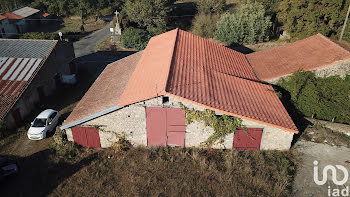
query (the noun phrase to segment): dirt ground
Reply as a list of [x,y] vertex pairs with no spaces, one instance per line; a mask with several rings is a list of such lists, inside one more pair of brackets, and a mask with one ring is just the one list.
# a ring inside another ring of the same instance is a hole
[[[299,140],[295,146],[299,153],[301,158],[301,162],[293,185],[294,196],[299,197],[312,196],[316,197],[320,196],[328,196],[328,185],[333,189],[343,189],[347,186],[350,186],[350,177],[344,186],[339,186],[334,184],[332,180],[332,176],[328,172],[327,180],[326,184],[321,186],[317,185],[314,181],[314,161],[318,161],[319,173],[319,180],[323,179],[322,178],[322,174],[323,168],[327,165],[343,165],[348,171],[350,174],[350,149],[343,146],[333,146],[326,144],[310,142],[311,141]],[[337,180],[343,180],[344,174],[339,171],[337,174]]]

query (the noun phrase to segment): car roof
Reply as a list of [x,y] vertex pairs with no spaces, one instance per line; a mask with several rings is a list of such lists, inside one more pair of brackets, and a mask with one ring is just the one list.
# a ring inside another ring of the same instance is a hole
[[58,112],[55,110],[51,109],[47,109],[45,110],[38,115],[37,118],[47,118],[54,112]]

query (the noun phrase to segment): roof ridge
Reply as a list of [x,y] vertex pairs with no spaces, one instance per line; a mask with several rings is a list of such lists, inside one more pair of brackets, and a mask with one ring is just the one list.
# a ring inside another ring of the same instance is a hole
[[243,54],[245,58],[252,70],[257,79],[259,79],[260,81],[260,79],[256,73],[248,58],[247,57],[248,54]]
[[259,81],[243,77],[235,75],[232,75],[227,73],[221,72],[215,69],[213,69],[214,71],[221,74],[226,75],[230,77],[237,78],[249,81],[256,83],[265,84],[264,82],[260,81],[261,80],[258,78],[256,79],[259,79]]
[[172,54],[170,60],[169,69],[167,73],[165,86],[164,89],[164,93],[165,91],[166,93],[167,89],[169,82],[169,78],[171,69],[173,62],[175,50],[176,46],[177,46],[177,42],[179,34],[180,29],[178,28],[174,29],[176,30],[176,36],[174,42],[174,46],[172,50]]
[[350,54],[350,51],[346,49],[334,41],[333,41],[329,38],[320,33],[316,34],[318,35],[322,38],[328,41],[328,42],[332,42],[331,43],[339,48],[340,48],[344,51],[345,51]]

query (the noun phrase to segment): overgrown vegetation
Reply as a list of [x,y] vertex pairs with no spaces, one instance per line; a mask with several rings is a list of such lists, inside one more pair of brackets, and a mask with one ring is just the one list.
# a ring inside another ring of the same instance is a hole
[[313,125],[308,127],[303,133],[301,137],[305,140],[310,141],[317,143],[327,144],[333,146],[344,146],[350,148],[350,136],[349,136],[344,133],[334,131],[318,121],[319,120],[315,120]]
[[221,13],[225,11],[226,7],[226,0],[197,0],[196,2],[199,13],[210,14]]
[[47,33],[41,32],[29,32],[27,33],[26,33],[20,36],[20,39],[31,39],[48,40],[57,40],[59,37],[57,33],[51,33],[45,32]]
[[324,120],[350,124],[350,76],[346,76],[344,80],[338,76],[334,76],[323,78],[316,77],[314,73],[298,71],[289,77],[280,81],[278,86],[280,86],[289,92],[288,98],[292,101],[296,108],[306,116]]
[[234,44],[253,43],[266,41],[269,39],[270,29],[272,24],[269,16],[266,16],[264,7],[261,3],[257,2],[245,4],[241,5],[235,13],[231,14],[224,14],[218,22],[217,25],[217,29],[215,33],[215,38],[220,41],[228,45]]
[[145,48],[147,44],[150,37],[163,33],[167,31],[168,17],[172,10],[175,0],[126,0],[125,4],[121,12],[123,16],[122,23],[123,27],[126,28],[123,32],[122,37],[122,42],[124,47],[131,48],[135,48],[140,50]]
[[129,27],[124,30],[122,35],[121,38],[122,43],[124,48],[134,48],[139,50],[143,50],[147,45],[150,38],[150,36],[145,30],[141,29],[133,28],[134,27]]
[[[215,196],[291,196],[291,187],[297,167],[297,154],[293,151],[284,152],[274,151],[237,151],[231,150],[221,151],[222,150],[203,149],[158,148],[146,149],[148,148],[137,147],[129,150],[115,153],[113,149],[101,150],[98,157],[88,166],[82,169],[61,183],[52,193],[53,196],[61,196],[63,193],[67,195],[73,195],[78,193],[82,196],[179,196],[200,196],[204,195]],[[94,180],[94,184],[91,184],[91,180]]]
[[[32,0],[30,6],[41,10],[46,12],[60,16],[66,16],[77,15],[82,16],[83,19],[89,16],[94,15],[98,15],[96,16],[103,14],[100,12],[106,12],[106,9],[110,8],[114,10],[122,5],[123,1],[109,0],[62,0],[56,1],[58,0]],[[113,12],[108,11],[104,14],[112,14]]]
[[206,109],[203,111],[197,110],[193,108],[188,108],[181,103],[179,103],[180,108],[183,110],[186,116],[186,124],[190,124],[195,121],[199,122],[203,122],[205,126],[209,126],[209,127],[213,128],[214,132],[206,141],[201,144],[206,147],[210,147],[216,143],[219,142],[219,143],[223,143],[225,137],[230,134],[235,132],[238,128],[241,128],[246,129],[246,128],[242,123],[242,119],[236,117],[224,115],[220,116],[216,115],[214,111]]
[[301,39],[318,33],[322,33],[326,36],[335,36],[340,34],[341,28],[344,22],[346,13],[349,5],[349,1],[341,0],[324,0],[320,1],[310,0],[282,0],[279,6],[278,18],[283,24],[284,29],[293,37]]
[[214,37],[214,33],[216,30],[216,25],[212,25],[215,24],[216,24],[220,17],[220,15],[216,14],[208,14],[202,13],[200,14],[195,16],[192,27],[192,33],[197,35],[201,37],[208,38],[212,38]]
[[4,121],[2,120],[0,120],[0,139],[2,139],[8,136],[9,135],[9,131]]

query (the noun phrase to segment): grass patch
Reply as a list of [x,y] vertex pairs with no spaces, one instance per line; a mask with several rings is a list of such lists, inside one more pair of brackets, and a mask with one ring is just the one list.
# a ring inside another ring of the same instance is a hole
[[291,195],[291,187],[297,167],[297,155],[295,151],[282,152],[276,151],[266,151],[254,152],[248,151],[242,152],[231,150],[193,149],[165,148],[155,148],[149,149],[138,147],[126,151],[116,152],[112,149],[105,149],[98,152],[99,156],[89,166],[85,167],[61,183],[52,193],[53,196],[59,196],[63,193],[69,196],[77,194],[84,196],[184,196],[199,196],[203,195],[216,196],[287,196]]

